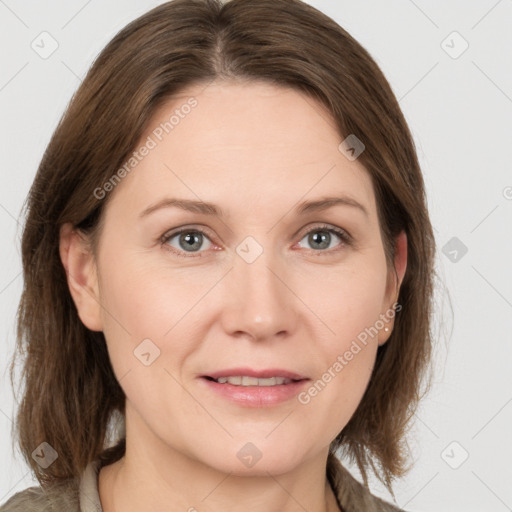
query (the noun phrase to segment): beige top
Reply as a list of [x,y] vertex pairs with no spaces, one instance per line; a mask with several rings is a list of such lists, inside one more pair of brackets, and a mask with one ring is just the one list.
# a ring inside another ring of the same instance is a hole
[[[89,464],[80,479],[72,479],[44,490],[40,487],[31,487],[12,496],[5,504],[0,507],[0,512],[102,512],[98,489],[98,478],[100,467],[98,460]],[[327,473],[342,512],[405,512],[405,511],[372,495],[368,489],[353,477],[334,455],[329,455],[327,469]]]

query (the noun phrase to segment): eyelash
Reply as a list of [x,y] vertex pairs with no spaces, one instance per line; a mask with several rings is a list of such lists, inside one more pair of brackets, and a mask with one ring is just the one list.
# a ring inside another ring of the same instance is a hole
[[[206,251],[193,252],[179,251],[167,245],[168,241],[184,233],[197,233],[203,235],[210,240],[210,238],[206,232],[200,229],[187,227],[177,231],[163,235],[160,240],[161,244],[165,250],[168,250],[179,257],[188,258],[193,258],[204,257],[202,253]],[[321,231],[333,233],[339,237],[342,242],[340,245],[351,246],[353,242],[352,237],[345,230],[327,225],[323,225],[315,226],[301,236],[300,240],[311,233]],[[311,250],[312,252],[319,256],[336,252],[341,249]]]

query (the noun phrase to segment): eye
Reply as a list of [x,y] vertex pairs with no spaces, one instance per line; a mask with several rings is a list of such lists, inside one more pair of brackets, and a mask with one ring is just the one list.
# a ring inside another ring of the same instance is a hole
[[[190,227],[181,229],[177,231],[165,234],[161,238],[161,243],[166,249],[171,251],[179,257],[203,257],[203,253],[213,245],[209,237],[206,232],[200,229]],[[352,238],[345,230],[327,225],[321,225],[313,228],[306,232],[302,239],[298,242],[300,247],[304,240],[312,246],[312,251],[319,254],[324,253],[330,253],[332,248],[336,238],[342,242],[334,245],[338,247],[350,246],[352,242]]]
[[340,246],[351,245],[351,237],[345,230],[326,225],[321,226],[317,226],[307,232],[303,238],[299,242],[299,246],[304,240],[311,245],[313,250],[317,252],[330,252],[325,249],[332,249],[332,243],[337,238],[343,243],[334,245]]
[[[204,240],[208,241],[207,249],[212,245],[210,240],[204,231],[197,229],[186,228],[176,232],[164,235],[160,241],[163,245],[172,247],[173,252],[182,257],[188,257],[194,253],[199,253],[198,257],[202,256],[200,249],[204,244]],[[186,255],[182,253],[190,253]]]

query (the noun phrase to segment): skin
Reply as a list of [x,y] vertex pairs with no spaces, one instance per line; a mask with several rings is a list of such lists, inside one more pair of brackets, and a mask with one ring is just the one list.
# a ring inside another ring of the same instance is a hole
[[[362,332],[393,306],[406,268],[406,241],[404,233],[396,241],[395,273],[386,263],[371,179],[359,160],[349,161],[338,149],[341,139],[329,114],[319,103],[292,89],[261,83],[214,82],[207,87],[191,87],[159,109],[137,148],[143,144],[155,128],[193,95],[199,103],[112,191],[96,256],[90,251],[86,240],[68,224],[61,227],[61,257],[81,320],[89,328],[105,334],[113,369],[126,395],[127,454],[122,460],[100,470],[99,490],[104,512],[169,510],[210,511],[245,510],[255,512],[308,510],[321,512],[339,509],[325,475],[328,446],[353,415],[369,382],[378,346],[386,342],[394,326],[392,320],[356,354],[317,395],[304,405],[294,398],[270,407],[251,408],[232,403],[210,390],[199,376],[213,371],[240,366],[289,369],[317,381]],[[225,212],[223,218],[165,207],[141,218],[140,213],[166,196],[214,203]],[[357,200],[368,213],[344,204],[301,215],[295,212],[298,203],[341,194]],[[180,243],[179,235],[163,243],[162,236],[182,227],[206,231],[195,251]],[[138,345],[148,337],[160,349],[160,356],[147,367],[133,355]],[[350,245],[333,233],[325,249],[307,234],[321,236],[324,224],[346,230],[352,238]],[[250,264],[235,250],[250,235],[264,252]],[[236,453],[249,441],[263,454],[260,460],[250,468],[242,464]]]

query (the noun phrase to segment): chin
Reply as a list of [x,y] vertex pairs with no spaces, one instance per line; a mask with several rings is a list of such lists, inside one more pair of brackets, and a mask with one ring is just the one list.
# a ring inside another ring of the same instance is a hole
[[282,446],[278,446],[274,443],[254,442],[247,441],[234,443],[236,447],[224,447],[219,450],[219,453],[208,453],[209,457],[204,457],[204,452],[200,460],[205,464],[219,471],[237,476],[263,476],[284,474],[292,471],[304,461],[306,454],[298,451],[297,447],[299,444],[294,448],[286,448]]

